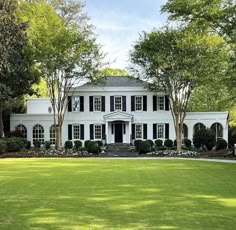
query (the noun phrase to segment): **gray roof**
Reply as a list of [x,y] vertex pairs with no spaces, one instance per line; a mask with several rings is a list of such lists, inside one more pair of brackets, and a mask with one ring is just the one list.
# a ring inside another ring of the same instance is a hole
[[109,87],[145,87],[149,84],[147,82],[143,81],[140,80],[133,77],[127,76],[107,76],[103,78],[105,79],[100,80],[96,82],[90,82],[83,85],[83,87],[89,86],[96,87],[96,86]]

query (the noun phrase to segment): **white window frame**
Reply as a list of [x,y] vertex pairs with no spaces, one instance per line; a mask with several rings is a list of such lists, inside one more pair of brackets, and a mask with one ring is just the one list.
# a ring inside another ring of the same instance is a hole
[[163,96],[157,96],[157,110],[162,111],[166,110],[165,109],[165,97]]
[[[101,112],[102,110],[102,97],[100,96],[93,96],[93,111],[96,112]],[[100,103],[100,105],[96,105],[95,102],[95,101]],[[101,100],[99,101],[95,100],[97,99]]]
[[[122,96],[114,96],[114,111],[122,111],[123,109],[123,105]],[[119,98],[120,100],[120,109],[116,109],[116,98]]]
[[[135,124],[135,139],[143,139],[143,124]],[[141,135],[139,136],[137,136],[137,132],[137,127],[141,127],[141,131],[139,131],[138,132],[140,132]]]
[[[142,95],[139,95],[135,96],[135,111],[143,111],[143,96]],[[141,104],[140,102],[141,108],[139,109],[137,109],[137,98],[141,98]]]
[[49,130],[50,139],[50,143],[53,145],[57,144],[56,143],[56,132],[55,127],[56,126],[52,125]]
[[[165,139],[165,124],[163,123],[158,123],[157,126],[157,139]],[[162,130],[160,133],[159,128],[159,127],[163,129]],[[162,135],[159,134],[163,133],[162,134]]]
[[74,124],[73,127],[73,140],[80,140],[80,130],[81,132],[80,128],[80,124]]
[[[44,129],[42,125],[38,124],[37,123],[34,127],[33,125],[32,134],[32,138],[33,142],[36,141],[38,141],[42,144],[44,144]],[[40,134],[40,130],[42,131]],[[38,127],[37,128],[37,129],[34,128]]]
[[[102,140],[102,124],[94,124],[94,139],[97,140]],[[100,133],[98,136],[96,132],[99,130],[96,130],[96,127],[99,127],[100,129]]]
[[[80,108],[81,110],[80,105],[80,96],[73,96],[72,99],[72,112],[80,112]],[[75,109],[74,106],[75,102],[77,102],[78,103],[76,108],[78,109]],[[75,100],[76,98],[77,100],[78,101]]]
[[21,134],[23,138],[27,139],[27,129],[25,125],[21,124],[18,125],[14,128],[19,131]]

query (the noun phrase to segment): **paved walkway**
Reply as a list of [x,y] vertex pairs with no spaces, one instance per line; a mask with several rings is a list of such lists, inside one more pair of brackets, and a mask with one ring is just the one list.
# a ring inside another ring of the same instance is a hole
[[216,162],[227,163],[236,163],[236,160],[219,159],[214,159],[198,158],[181,158],[175,157],[177,158],[171,157],[140,157],[104,157],[100,158],[96,158],[99,159],[114,159],[131,160],[154,160],[152,159],[159,160],[184,160],[201,161]]

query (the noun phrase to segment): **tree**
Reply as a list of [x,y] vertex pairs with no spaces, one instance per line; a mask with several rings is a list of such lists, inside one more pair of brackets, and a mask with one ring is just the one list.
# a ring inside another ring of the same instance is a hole
[[125,69],[113,68],[106,68],[102,70],[102,75],[107,76],[127,76],[128,74],[126,70]]
[[[22,2],[20,9],[21,17],[30,23],[30,27],[28,31],[28,35],[35,52],[34,55],[35,59],[42,74],[47,83],[48,91],[53,110],[54,124],[56,128],[56,147],[62,146],[62,130],[65,113],[68,103],[68,95],[73,95],[74,88],[83,80],[86,79],[92,80],[97,78],[101,64],[102,55],[96,42],[95,38],[86,21],[81,21],[73,20],[69,17],[69,13],[63,14],[63,10],[59,10],[59,8],[64,1],[58,1],[57,5],[52,5],[44,1],[35,1],[37,2],[30,3]],[[76,12],[77,15],[81,13],[83,12]]]
[[181,150],[183,124],[186,114],[186,110],[190,96],[195,88],[212,78],[216,77],[220,74],[224,74],[224,69],[225,53],[223,50],[224,41],[218,36],[199,35],[189,28],[179,28],[175,29],[167,27],[161,30],[155,30],[149,33],[144,33],[134,45],[134,49],[131,53],[131,60],[134,65],[131,70],[140,77],[145,78],[150,82],[150,87],[155,93],[159,92],[163,92],[169,96],[170,102],[170,108],[174,123],[177,143],[177,150]]
[[32,93],[31,86],[33,83],[37,82],[38,75],[36,70],[34,69],[33,62],[27,38],[26,33],[27,24],[20,22],[16,14],[16,1],[4,0],[0,5],[0,72],[0,136],[4,136],[4,127],[2,119],[2,114],[3,110],[10,109],[13,105],[16,100],[24,94],[28,94]]

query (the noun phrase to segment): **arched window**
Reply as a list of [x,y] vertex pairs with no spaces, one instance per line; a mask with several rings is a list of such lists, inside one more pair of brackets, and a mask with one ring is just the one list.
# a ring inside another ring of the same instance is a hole
[[182,139],[188,138],[188,128],[186,124],[183,124],[182,135]]
[[53,124],[50,128],[50,143],[54,145],[56,144],[56,136],[55,127]]
[[219,123],[216,123],[212,124],[212,125],[210,129],[214,132],[216,139],[216,141],[219,139],[223,138],[223,128],[221,124]]
[[201,123],[198,123],[194,125],[194,129],[193,132],[194,130],[193,134],[194,133],[199,130],[206,129],[206,126],[205,125]]
[[27,129],[24,125],[20,124],[18,125],[17,125],[15,129],[20,132],[23,138],[27,138]]
[[44,128],[40,125],[38,124],[34,126],[33,129],[33,142],[38,141],[42,144],[44,143]]

